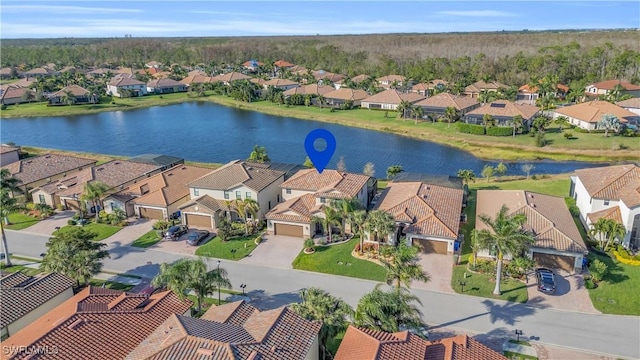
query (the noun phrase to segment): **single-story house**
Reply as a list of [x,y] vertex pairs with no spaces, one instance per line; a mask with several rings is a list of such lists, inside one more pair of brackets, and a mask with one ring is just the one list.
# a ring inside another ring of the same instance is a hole
[[19,161],[20,147],[2,144],[0,147],[0,166],[4,166]]
[[147,63],[145,63],[145,67],[148,68],[153,68],[157,69],[162,67],[163,65],[162,63],[155,61],[150,61]]
[[630,124],[637,124],[640,120],[640,115],[636,114],[621,107],[615,104],[600,100],[595,100],[574,105],[557,108],[554,112],[553,119],[563,116],[568,118],[570,123],[583,129],[594,130],[598,130],[598,124],[602,119],[603,115],[609,114],[614,115],[619,119],[621,123]]
[[115,70],[110,69],[106,68],[97,68],[87,72],[87,77],[95,77],[93,78],[100,77],[104,77],[108,75],[109,74],[115,75]]
[[405,77],[401,75],[388,75],[382,77],[376,78],[376,80],[380,86],[381,87],[387,89],[394,85],[398,87],[403,87],[406,81],[406,77]]
[[58,91],[52,94],[48,97],[48,101],[50,105],[67,105],[67,102],[63,101],[63,98],[71,94],[73,100],[72,104],[94,104],[99,102],[99,96],[91,93],[87,90],[77,85],[69,85]]
[[[480,218],[483,214],[493,219],[504,205],[509,209],[508,216],[512,216],[516,214],[524,214],[527,218],[524,228],[533,233],[536,242],[526,250],[527,257],[534,259],[538,266],[554,269],[560,269],[572,273],[581,271],[583,258],[587,250],[583,239],[566,205],[564,198],[536,193],[522,190],[477,190],[476,225],[477,230],[491,230]],[[478,257],[496,257],[494,249],[478,251]],[[505,254],[505,259],[511,259],[512,254]]]
[[[520,87],[516,95],[516,103],[524,103],[532,105],[535,105],[537,100],[540,96],[539,90],[537,86],[531,89],[529,85],[525,84]],[[555,96],[561,99],[565,98],[569,91],[569,87],[565,85],[561,84],[557,84],[556,89]]]
[[640,167],[629,164],[576,170],[575,175],[571,177],[571,187],[570,194],[575,200],[580,212],[580,219],[586,230],[601,217],[610,218],[623,225],[626,231],[625,237],[621,242],[626,248],[640,248]]
[[616,104],[624,109],[629,111],[640,116],[640,97],[634,97],[636,98],[632,98],[622,101],[616,102]]
[[405,101],[412,104],[424,99],[424,96],[417,93],[404,93],[392,88],[386,90],[368,97],[361,101],[361,108],[373,109],[390,110],[395,111],[401,102]]
[[129,77],[123,76],[114,78],[108,83],[107,88],[107,94],[118,97],[122,97],[122,91],[126,90],[130,91],[132,97],[136,97],[143,96],[148,94],[147,87],[146,83]]
[[347,101],[350,101],[353,107],[358,107],[361,105],[361,101],[370,95],[365,91],[360,89],[352,89],[341,87],[343,88],[326,93],[324,96],[326,104],[332,107],[340,107],[344,105]]
[[449,93],[440,93],[422,100],[415,103],[414,106],[418,107],[422,107],[425,115],[427,114],[434,113],[440,115],[445,115],[447,107],[452,107],[456,109],[461,116],[481,106],[481,105],[475,98],[453,95]]
[[517,104],[507,100],[499,100],[485,104],[470,111],[464,115],[463,120],[466,123],[481,124],[485,114],[491,115],[496,121],[496,126],[511,126],[514,117],[518,115],[522,117],[524,126],[528,128],[531,124],[534,118],[540,113],[540,109],[535,106],[527,104]]
[[168,78],[162,78],[158,79],[150,80],[147,84],[147,93],[163,94],[170,93],[183,92],[187,91],[187,86],[184,84],[172,79]]
[[199,76],[208,77],[208,74],[204,71],[200,69],[194,69],[196,70],[192,70],[187,73],[187,76],[194,76],[198,75]]
[[299,95],[303,95],[322,96],[334,90],[334,88],[328,85],[320,85],[315,83],[291,88],[283,92],[283,96]]
[[[28,88],[9,86],[2,93],[0,97],[0,104],[8,105],[24,103],[31,102],[35,100],[35,91]],[[25,95],[28,93],[30,95]]]
[[135,156],[128,159],[128,161],[137,162],[147,164],[155,165],[161,168],[161,170],[165,170],[171,168],[180,164],[184,164],[184,159],[182,158],[167,155],[155,154],[140,154],[142,155]]
[[21,71],[11,67],[6,67],[1,69],[0,70],[0,78],[3,79],[9,79],[15,76],[16,77],[23,77],[24,73]]
[[204,84],[211,83],[212,81],[212,77],[207,76],[203,75],[195,74],[193,75],[189,75],[185,78],[179,81],[181,83],[187,86],[191,86],[194,84]]
[[342,87],[348,87],[347,83],[351,82],[350,83],[357,86],[358,85],[362,82],[368,79],[373,78],[369,75],[365,74],[361,74],[350,78],[345,78],[338,81],[334,82],[334,85],[335,89],[339,89]]
[[288,69],[294,67],[295,65],[286,61],[281,59],[274,62],[273,65],[276,69]]
[[299,87],[301,85],[300,84],[291,80],[287,79],[281,79],[275,78],[270,80],[262,82],[262,87],[265,89],[269,88],[269,86],[273,86],[273,87],[281,89],[284,91]]
[[317,71],[313,71],[312,73],[314,77],[317,81],[324,81],[332,83],[343,80],[346,76],[342,74],[335,73],[329,72],[323,70],[319,70]]
[[115,69],[116,74],[117,74],[128,77],[133,77],[135,73],[136,73],[134,69],[129,67],[119,67]]
[[60,73],[45,67],[41,67],[39,68],[35,68],[28,71],[24,72],[24,76],[28,78],[47,77],[53,76]]
[[260,66],[264,66],[265,64],[259,61],[253,60],[249,60],[241,64],[246,69],[250,71],[255,72]]
[[252,78],[251,77],[241,73],[237,72],[231,72],[219,75],[218,75],[211,78],[210,82],[213,83],[217,82],[221,82],[225,85],[230,85],[231,82],[242,80],[249,80]]
[[501,89],[506,89],[509,87],[506,85],[495,81],[486,83],[483,81],[478,81],[466,87],[463,94],[470,97],[477,98],[483,91],[492,92],[497,92]]
[[621,88],[621,95],[627,94],[636,97],[640,97],[640,86],[624,81],[616,79],[612,79],[588,85],[585,89],[585,93],[587,96],[596,97],[602,95],[607,95],[618,86],[622,87]]
[[428,97],[432,95],[436,90],[440,92],[444,91],[448,85],[447,81],[439,79],[435,79],[426,83],[420,83],[412,85],[409,89],[409,92],[413,92]]

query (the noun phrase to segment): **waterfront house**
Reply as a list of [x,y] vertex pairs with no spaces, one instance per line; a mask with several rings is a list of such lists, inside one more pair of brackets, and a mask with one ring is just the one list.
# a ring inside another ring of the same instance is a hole
[[195,74],[193,75],[189,75],[185,78],[179,81],[181,83],[189,87],[195,84],[202,84],[211,83],[212,81],[212,77]]
[[[286,97],[294,95],[308,95],[316,97],[319,96],[323,96],[328,93],[334,90],[333,86],[325,85],[318,85],[320,84],[310,84],[291,88],[283,92],[283,95]],[[314,98],[314,104],[316,104],[316,100]]]
[[368,109],[391,110],[395,111],[402,101],[404,101],[413,104],[425,98],[423,96],[417,93],[404,93],[392,88],[386,90],[368,97],[361,101],[361,107]]
[[466,87],[463,94],[470,97],[477,98],[483,91],[492,92],[497,92],[503,89],[507,89],[508,87],[507,85],[494,81],[486,83],[483,81],[478,81]]
[[640,121],[640,115],[634,113],[617,105],[606,101],[598,100],[595,100],[574,105],[557,108],[553,114],[553,118],[555,119],[561,116],[565,116],[569,119],[569,123],[583,129],[590,130],[599,130],[599,124],[603,116],[608,114],[616,116],[622,124],[633,124],[637,125]]
[[4,166],[18,161],[20,153],[20,147],[2,144],[0,147],[0,166]]
[[461,116],[481,106],[475,98],[453,95],[449,93],[439,93],[419,101],[414,104],[415,107],[422,107],[423,111],[425,115],[434,114],[441,116],[445,114],[448,107],[452,107],[457,110],[460,115]]
[[147,87],[146,83],[129,77],[123,76],[113,78],[107,85],[107,94],[118,97],[123,97],[123,92],[128,91],[131,97],[136,97],[143,96],[148,94]]
[[412,85],[409,89],[409,92],[412,92],[420,94],[426,97],[432,96],[436,91],[443,92],[448,87],[448,82],[444,80],[439,79],[435,79],[426,83],[420,83]]
[[90,93],[88,90],[77,85],[69,85],[58,91],[52,94],[48,97],[48,101],[49,105],[68,105],[91,104],[99,103],[99,99],[98,95]]
[[6,105],[10,105],[30,102],[34,101],[35,97],[35,91],[31,89],[27,88],[9,86],[4,90],[0,96],[0,104]]
[[628,94],[634,97],[640,97],[640,86],[624,81],[616,79],[612,79],[591,84],[585,87],[585,94],[590,97],[597,97],[603,95],[608,95],[618,87],[621,91],[620,90],[620,95]]
[[326,93],[324,96],[326,104],[332,107],[340,107],[344,106],[349,101],[352,107],[358,107],[361,105],[361,101],[369,96],[367,92],[363,90],[359,89],[351,89],[343,87],[342,88]]
[[161,94],[181,92],[187,91],[187,86],[184,84],[169,78],[162,78],[158,79],[150,80],[147,84],[147,93]]
[[[520,86],[516,95],[516,103],[523,103],[533,105],[535,105],[537,100],[540,96],[539,90],[537,86],[535,86],[532,88],[527,84]],[[554,96],[560,99],[564,99],[569,91],[569,87],[565,85],[561,84],[557,84],[555,93],[554,91]]]
[[463,121],[467,123],[478,124],[482,124],[485,115],[490,115],[496,122],[496,126],[511,126],[514,117],[520,115],[523,120],[523,125],[525,128],[529,128],[534,118],[540,113],[540,109],[535,106],[527,104],[517,104],[507,100],[498,100],[483,105],[468,112],[463,116]]

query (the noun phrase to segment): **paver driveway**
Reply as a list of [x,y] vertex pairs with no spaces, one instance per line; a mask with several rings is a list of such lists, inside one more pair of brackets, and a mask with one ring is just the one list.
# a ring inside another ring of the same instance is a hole
[[130,245],[134,241],[139,238],[146,233],[152,230],[152,225],[154,222],[154,220],[144,219],[138,219],[131,221],[129,221],[128,225],[124,227],[119,231],[113,235],[102,241],[106,243],[118,242],[123,245]]
[[451,286],[451,282],[453,269],[453,256],[433,253],[427,254],[421,253],[419,262],[430,277],[430,281],[426,283],[419,281],[414,281],[412,284],[412,288],[431,290],[435,291],[453,293]]
[[283,268],[292,269],[292,263],[302,249],[303,245],[303,239],[295,237],[282,236],[278,235],[263,235],[263,240],[251,254],[238,262],[244,263],[269,266]]
[[573,275],[561,270],[556,272],[556,294],[546,294],[538,291],[536,281],[535,274],[529,275],[528,286],[528,299],[527,304],[534,306],[551,307],[549,308],[557,309],[600,314],[593,306],[587,290],[584,286],[584,280],[582,275],[578,274]]
[[54,232],[56,227],[62,227],[66,226],[68,221],[72,218],[76,211],[61,211],[46,219],[42,220],[35,224],[31,226],[24,229],[25,232],[28,232],[45,235],[50,235]]

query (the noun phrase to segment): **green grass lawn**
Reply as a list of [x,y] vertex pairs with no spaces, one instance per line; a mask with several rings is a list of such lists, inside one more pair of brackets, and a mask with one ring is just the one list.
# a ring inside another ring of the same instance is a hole
[[[503,278],[501,285],[501,289],[502,295],[496,296],[492,294],[495,286],[495,280],[487,275],[467,272],[466,264],[466,261],[453,268],[452,283],[452,287],[454,291],[468,295],[497,299],[515,302],[524,303],[528,300],[528,296],[526,284],[516,280]],[[463,293],[460,281],[464,280],[465,284]],[[464,276],[465,271],[467,274],[466,280]]]
[[32,276],[38,274],[42,272],[39,268],[32,268],[22,265],[13,265],[9,267],[5,267],[3,263],[0,267],[0,268],[3,272],[12,273],[20,271],[25,274],[29,276]]
[[632,266],[618,262],[610,257],[592,252],[588,256],[591,261],[598,259],[604,262],[608,265],[609,272],[599,284],[597,288],[588,290],[592,303],[596,309],[606,314],[631,315],[640,316],[640,297],[637,290],[640,289],[640,266]]
[[[226,242],[222,242],[220,238],[217,236],[198,248],[195,253],[197,255],[237,261],[249,255],[253,250],[257,246],[254,241],[258,235],[252,235],[247,237],[241,236],[234,237]],[[230,252],[235,249],[235,253]]]
[[114,282],[97,279],[91,279],[89,282],[90,285],[98,287],[102,287],[104,285],[105,288],[116,290],[127,291],[131,290],[134,286],[134,285],[125,284]]
[[383,267],[372,262],[355,258],[350,254],[358,242],[358,238],[354,238],[344,244],[329,246],[317,246],[314,254],[305,254],[301,251],[292,264],[294,269],[311,271],[378,281],[384,281],[386,272]]
[[[100,241],[105,239],[111,236],[121,230],[121,228],[117,226],[110,225],[97,223],[90,223],[82,227],[84,229],[87,231],[91,231],[97,234],[96,238],[94,238],[94,241]],[[61,228],[53,233],[54,236],[59,233],[67,232],[78,226],[75,225],[68,225]]]
[[161,237],[158,235],[156,230],[151,230],[139,238],[134,241],[131,245],[132,246],[136,247],[145,248],[149,247],[155,244],[161,240]]
[[12,213],[8,215],[8,217],[10,224],[5,226],[7,229],[16,230],[20,230],[31,226],[40,221],[39,219],[26,214],[20,213]]

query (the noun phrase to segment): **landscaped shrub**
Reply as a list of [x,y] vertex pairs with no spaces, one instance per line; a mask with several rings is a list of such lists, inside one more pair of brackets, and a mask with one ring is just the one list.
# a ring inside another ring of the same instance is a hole
[[573,217],[576,217],[580,215],[580,211],[576,204],[576,200],[574,198],[570,197],[565,197],[565,202],[567,206],[569,211]]
[[568,140],[573,138],[573,133],[569,132],[566,132],[563,134],[564,138]]
[[76,221],[80,219],[80,217],[79,213],[75,213],[72,218],[73,220],[77,220]]
[[537,147],[543,147],[546,145],[547,141],[546,141],[544,132],[538,131],[535,136],[535,142]]
[[590,277],[585,277],[585,284],[584,284],[587,289],[594,289],[597,287],[592,278]]
[[77,224],[76,220],[71,219],[67,221],[67,224],[73,226],[75,226]]
[[591,265],[589,268],[593,281],[596,283],[600,282],[605,277],[608,272],[608,266],[603,262],[598,259],[596,259]]
[[245,233],[245,225],[242,223],[237,222],[233,222],[232,224],[231,222],[231,236],[235,236],[244,235]]
[[512,136],[513,134],[513,129],[510,127],[497,126],[495,127],[488,127],[486,130],[486,135],[493,136]]
[[635,266],[640,266],[640,255],[637,255],[633,256],[629,254],[627,250],[621,246],[618,246],[616,250],[612,251],[616,259],[620,262],[628,265]]
[[58,211],[62,211],[64,210],[64,206],[62,204],[58,204],[57,203],[56,208]]
[[466,133],[479,135],[483,135],[485,134],[485,130],[484,126],[479,125],[462,123],[457,124],[459,132]]
[[482,259],[478,259],[476,262],[476,267],[472,270],[480,273],[483,274],[494,277],[496,273],[496,261],[492,260]]

